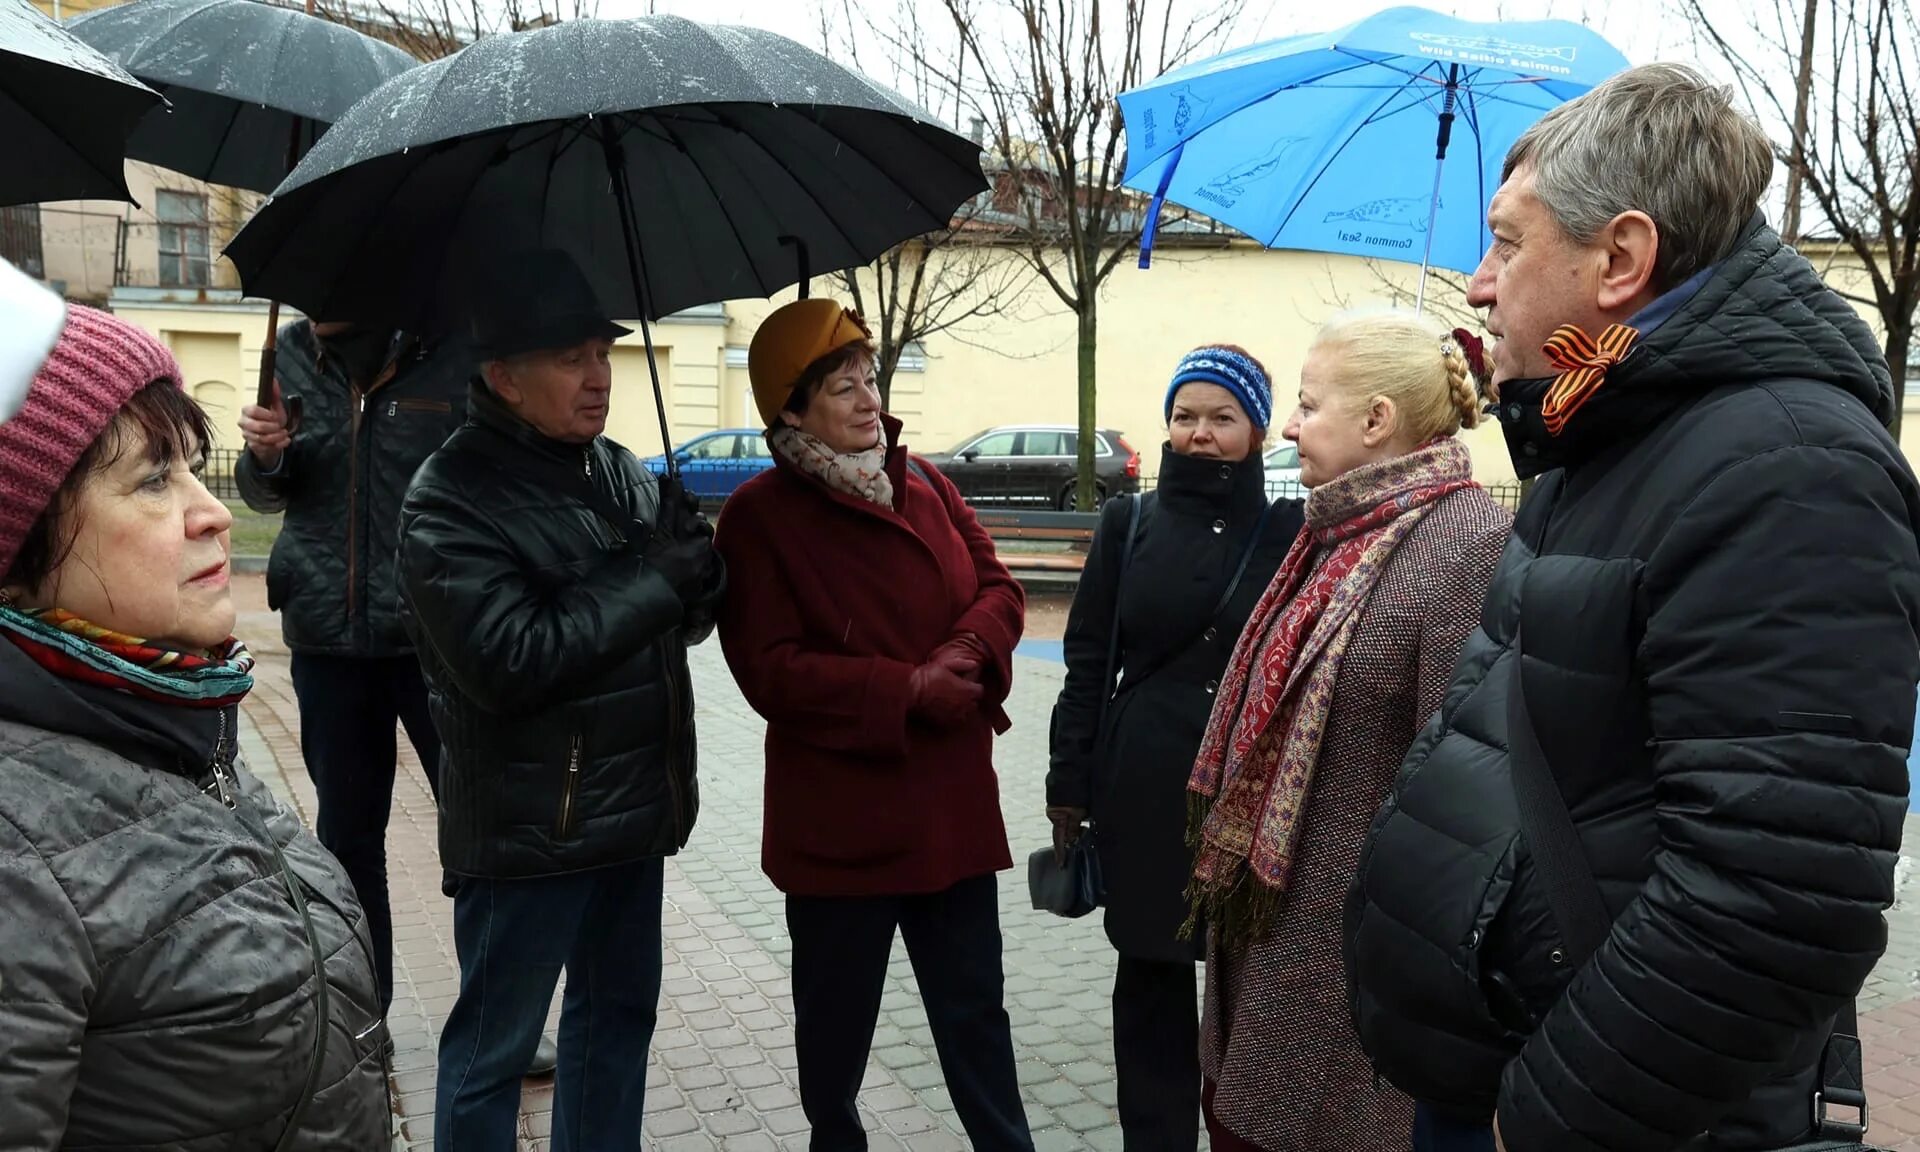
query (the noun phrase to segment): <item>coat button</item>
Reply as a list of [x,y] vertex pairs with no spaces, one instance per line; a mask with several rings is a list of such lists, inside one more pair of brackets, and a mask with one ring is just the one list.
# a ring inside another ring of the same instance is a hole
[[1561,949],[1555,948],[1550,954],[1550,960],[1553,964],[1558,965],[1563,964],[1565,957],[1564,953]]
[[1212,695],[1216,693],[1218,685],[1216,681],[1209,680],[1204,687],[1207,694]]
[[1526,456],[1533,457],[1539,455],[1539,449],[1534,443],[1528,442],[1523,445],[1523,451]]
[[1220,477],[1224,479],[1230,479],[1232,475],[1232,469],[1231,465],[1222,465],[1219,471]]
[[1482,937],[1480,929],[1475,929],[1470,932],[1467,943],[1470,948],[1478,948]]
[[1203,634],[1203,639],[1210,642],[1217,639],[1217,629],[1213,627],[1208,627]]
[[1216,520],[1212,525],[1212,531],[1216,534],[1224,533],[1228,524],[1223,520]]
[[1517,422],[1522,418],[1523,412],[1521,405],[1516,403],[1509,406],[1508,411],[1508,415],[1510,419]]

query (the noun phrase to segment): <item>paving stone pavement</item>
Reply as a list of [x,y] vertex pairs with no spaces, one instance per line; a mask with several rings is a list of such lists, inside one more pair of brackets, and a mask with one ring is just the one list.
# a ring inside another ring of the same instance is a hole
[[[789,943],[780,895],[759,871],[762,724],[741,699],[714,643],[692,653],[701,755],[701,813],[688,848],[667,866],[662,999],[648,1089],[647,1145],[659,1152],[763,1152],[808,1146],[794,1072]],[[1022,869],[1000,878],[1007,992],[1023,1091],[1038,1152],[1120,1149],[1107,1006],[1115,962],[1096,918],[1066,922],[1027,908]],[[432,1149],[435,1042],[458,990],[449,901],[440,893],[433,803],[417,761],[403,739],[388,846],[395,938],[395,998],[388,1022],[395,1041],[396,1152]],[[873,1151],[947,1152],[968,1147],[937,1066],[930,1030],[902,947],[896,945],[861,1101]],[[264,610],[259,590],[244,578],[235,585],[243,608],[240,629],[258,658],[255,689],[243,710],[242,747],[247,765],[311,824],[317,803],[300,754],[298,713],[276,617]],[[1054,663],[1019,659],[1020,690],[1007,707],[1016,727],[997,746],[1004,808],[1016,858],[1049,841],[1043,801],[1046,721],[1062,672]],[[552,1085],[529,1083],[522,1099],[521,1148],[544,1152],[551,1118]]]
[[[648,1085],[647,1146],[660,1152],[769,1152],[808,1146],[795,1080],[788,941],[780,895],[759,871],[762,724],[741,699],[714,643],[692,654],[701,752],[701,814],[687,850],[667,863],[662,1002]],[[1007,997],[1024,1097],[1038,1152],[1119,1149],[1108,1005],[1115,960],[1095,917],[1068,922],[1028,909],[1022,867],[1000,880]],[[388,844],[396,939],[395,1000],[389,1020],[395,1043],[396,1152],[431,1150],[435,1046],[457,987],[449,901],[440,893],[433,803],[405,739]],[[1875,1143],[1899,1152],[1920,1150],[1920,869],[1903,854],[1886,955],[1859,1000]],[[967,1147],[937,1066],[930,1032],[903,948],[896,945],[861,1103],[874,1151],[946,1152]],[[258,655],[257,686],[245,705],[242,741],[248,764],[311,824],[316,801],[299,752],[298,717],[276,617],[265,611],[257,577],[235,582],[242,609],[240,631]],[[1006,707],[1016,726],[996,746],[1003,805],[1016,861],[1049,840],[1042,798],[1048,714],[1062,675],[1057,663],[1019,658],[1014,695]],[[526,1085],[521,1118],[523,1152],[545,1152],[552,1104],[551,1083]],[[1906,851],[1920,855],[1920,819],[1907,818]]]

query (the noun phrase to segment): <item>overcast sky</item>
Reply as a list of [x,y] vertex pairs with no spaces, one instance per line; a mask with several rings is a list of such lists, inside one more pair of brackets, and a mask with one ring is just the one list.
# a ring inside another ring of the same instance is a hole
[[[1585,23],[1605,36],[1636,63],[1659,59],[1690,59],[1691,53],[1687,23],[1671,15],[1672,0],[1429,0],[1424,6],[1474,20],[1523,20],[1557,18]],[[818,48],[818,0],[652,0],[652,10],[710,22],[744,24],[766,28]],[[1237,44],[1327,28],[1322,7],[1289,0],[1248,0]],[[1338,6],[1341,16],[1350,22],[1397,5],[1391,0],[1348,0]],[[648,11],[649,0],[600,0],[599,15],[606,17],[642,15]],[[1709,9],[1725,12],[1730,20],[1753,6],[1741,0],[1710,0]],[[920,6],[930,26],[940,11],[939,0],[921,0]],[[892,2],[867,0],[861,5],[883,13],[893,10]],[[977,0],[984,7],[992,7],[997,0]]]

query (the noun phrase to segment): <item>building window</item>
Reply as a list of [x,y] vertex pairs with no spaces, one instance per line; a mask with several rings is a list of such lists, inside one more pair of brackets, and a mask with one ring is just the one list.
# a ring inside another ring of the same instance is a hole
[[40,209],[37,204],[0,207],[0,256],[37,280],[45,278],[42,244]]
[[206,287],[209,283],[209,239],[207,198],[204,194],[163,190],[157,193],[159,284],[164,287]]
[[896,363],[896,371],[919,373],[926,371],[927,359],[924,343],[918,341],[911,341],[904,346]]

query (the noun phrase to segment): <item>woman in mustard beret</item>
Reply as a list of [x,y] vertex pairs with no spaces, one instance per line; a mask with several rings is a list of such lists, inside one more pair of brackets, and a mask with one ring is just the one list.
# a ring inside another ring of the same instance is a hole
[[864,321],[832,300],[810,299],[786,305],[763,322],[750,347],[749,372],[775,464],[730,497],[715,540],[732,576],[718,624],[725,655],[746,699],[767,722],[763,868],[788,899],[800,1093],[817,1152],[866,1148],[857,1106],[896,929],[905,940],[956,1110],[974,1149],[995,1152],[1033,1148],[1017,1082],[1003,981],[996,874],[1012,867],[991,755],[1024,619],[1024,596],[953,484],[900,444],[901,424],[880,408],[874,346]]

